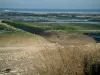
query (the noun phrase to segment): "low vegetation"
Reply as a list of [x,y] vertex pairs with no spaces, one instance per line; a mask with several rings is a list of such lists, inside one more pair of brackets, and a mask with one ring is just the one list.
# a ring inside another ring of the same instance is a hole
[[[90,27],[90,24],[57,24],[53,23],[49,24],[43,23],[30,22],[16,21],[2,21],[2,22],[7,24],[10,26],[11,26],[10,28],[6,28],[6,26],[1,26],[0,30],[11,30],[13,26],[13,31],[9,33],[0,34],[0,47],[4,47],[4,49],[6,49],[10,51],[1,52],[3,48],[2,48],[0,48],[0,74],[6,74],[13,75],[17,74],[24,75],[99,75],[100,68],[100,44],[93,44],[95,43],[82,45],[80,43],[76,45],[71,45],[73,44],[63,46],[63,45],[56,44],[48,42],[48,41],[41,37],[35,34],[39,34],[43,34],[48,31],[61,31],[73,33],[84,33],[77,30],[99,30],[100,28],[100,26],[98,25],[91,25]],[[57,35],[57,37],[59,37],[63,39],[65,39],[65,36],[61,36],[63,37]],[[7,73],[4,72],[7,70],[12,70]],[[21,49],[20,47],[19,49],[17,48],[22,46],[25,47]],[[15,51],[11,51],[12,48],[14,48]],[[71,40],[75,37],[71,36]],[[13,47],[10,49],[10,48],[8,49],[9,46]],[[32,34],[30,33],[36,33],[34,34]],[[67,37],[66,37],[67,39],[69,38]],[[88,39],[87,41],[89,42]],[[32,35],[36,35],[34,36]],[[76,39],[75,41],[77,41]],[[38,38],[35,38],[36,37]]]
[[1,21],[15,27],[22,29],[26,31],[28,31],[34,33],[38,33],[36,34],[43,33],[45,31],[56,30],[63,31],[71,33],[81,33],[81,34],[85,32],[80,30],[99,30],[100,29],[100,25],[92,24],[65,24],[51,23],[46,23],[32,22],[18,21]]
[[12,31],[14,30],[9,27],[5,25],[1,24],[0,25],[0,30],[3,30]]

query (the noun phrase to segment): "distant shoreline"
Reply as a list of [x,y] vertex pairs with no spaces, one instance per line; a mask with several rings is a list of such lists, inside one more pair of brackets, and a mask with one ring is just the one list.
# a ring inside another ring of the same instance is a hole
[[100,9],[28,9],[24,8],[26,9],[22,8],[0,8],[0,12],[23,12],[27,13],[25,12],[30,13],[43,13],[41,14],[46,13],[93,13],[94,14],[95,13],[100,14]]
[[59,13],[64,14],[68,14],[66,13],[71,14],[100,14],[100,12],[43,12],[31,11],[0,11],[1,12],[17,12],[24,13],[28,13],[41,14],[50,14],[48,13],[53,14],[61,14]]
[[32,12],[26,11],[16,11],[14,12],[18,12],[29,13],[36,13],[41,14],[45,14],[52,13],[50,14],[55,13],[55,14],[58,13],[56,14],[65,13],[69,13],[74,14],[72,13],[77,14],[100,14],[100,12],[40,12],[30,11]]

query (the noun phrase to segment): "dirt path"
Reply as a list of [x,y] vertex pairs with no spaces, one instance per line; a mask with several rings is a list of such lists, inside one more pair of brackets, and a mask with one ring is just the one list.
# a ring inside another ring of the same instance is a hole
[[55,43],[59,43],[59,44],[64,46],[68,46],[76,44],[83,44],[96,43],[96,41],[91,37],[85,35],[75,34],[71,34],[60,32],[47,32],[46,34],[45,32],[44,38],[45,38],[49,41]]

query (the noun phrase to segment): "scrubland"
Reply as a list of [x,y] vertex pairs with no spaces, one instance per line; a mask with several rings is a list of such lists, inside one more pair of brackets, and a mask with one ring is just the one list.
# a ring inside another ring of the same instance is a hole
[[[95,42],[96,41],[92,38],[88,36],[84,36],[81,34],[71,33],[73,32],[72,30],[70,34],[65,30],[67,29],[63,30],[63,28],[59,29],[55,29],[51,30],[50,27],[45,25],[43,28],[39,26],[39,28],[37,27],[39,24],[36,26],[28,26],[30,27],[28,28],[33,27],[33,32],[28,29],[25,28],[27,28],[27,24],[24,25],[23,23],[19,24],[17,21],[17,24],[11,22],[7,25],[13,27],[13,30],[14,31],[1,34],[0,35],[0,75],[41,75],[99,75],[100,59],[100,44]],[[40,32],[37,32],[40,28]],[[34,23],[33,25],[37,24],[38,23]],[[25,26],[26,27],[22,27],[23,26],[21,25]],[[6,28],[7,26],[3,27]],[[97,29],[99,27],[98,25]],[[11,29],[10,27],[9,31]],[[41,32],[42,30],[44,31],[42,32]],[[20,27],[18,26],[22,26]],[[34,28],[35,27],[35,29]]]

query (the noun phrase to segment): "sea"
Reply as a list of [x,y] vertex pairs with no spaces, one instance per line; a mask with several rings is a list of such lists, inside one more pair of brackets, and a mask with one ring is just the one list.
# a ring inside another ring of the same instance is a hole
[[[53,13],[51,12],[56,13],[93,13],[97,14],[95,13],[100,14],[100,9],[30,9],[26,8],[28,9],[24,8],[0,8],[1,13],[2,11],[5,12],[12,12],[10,11],[15,12],[30,12],[43,13],[47,12],[48,13]],[[68,19],[64,20],[66,19],[58,19],[52,18],[38,17],[25,17],[27,16],[21,17],[20,15],[20,19],[22,19],[26,21],[36,21],[34,20],[38,21],[42,20],[43,22],[44,23],[44,21],[48,21],[49,22],[45,22],[46,23],[83,23],[96,24],[100,24],[100,22],[92,22],[88,21],[89,19],[88,18],[82,19],[76,18]],[[14,20],[17,20],[15,19],[19,17],[15,17]],[[99,19],[100,21],[100,18]]]
[[63,12],[61,13],[69,12],[73,12],[78,13],[76,12],[82,13],[80,12],[85,13],[100,13],[100,9],[36,9],[22,8],[0,8],[0,11],[14,11],[19,12],[17,11],[26,12]]

